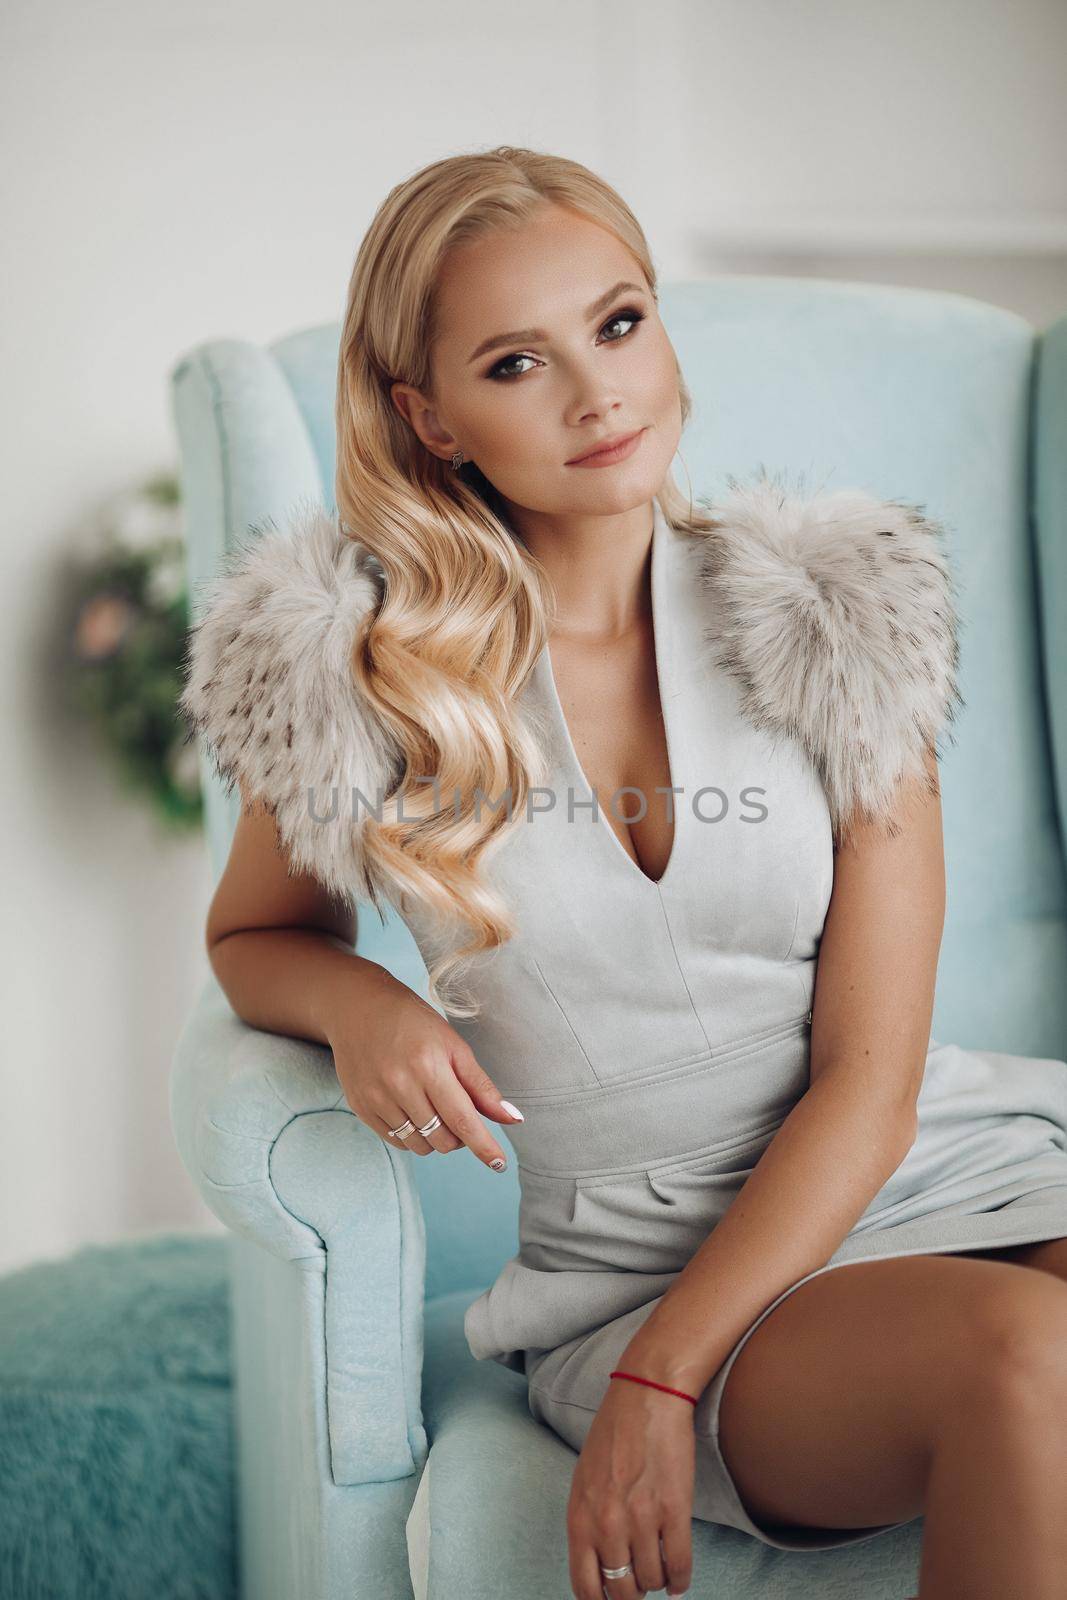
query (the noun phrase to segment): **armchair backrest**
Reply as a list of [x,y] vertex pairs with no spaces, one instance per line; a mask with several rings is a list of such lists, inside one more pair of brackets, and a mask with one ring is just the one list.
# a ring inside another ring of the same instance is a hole
[[[1017,315],[959,295],[886,286],[748,276],[661,285],[660,308],[695,404],[681,448],[695,498],[715,497],[729,475],[746,478],[762,463],[812,490],[852,485],[919,505],[943,524],[959,595],[962,711],[941,765],[948,894],[933,1030],[935,1038],[975,1047],[1067,1059],[1067,879],[1063,843],[1067,828],[1067,317],[1042,335]],[[340,327],[335,323],[296,332],[266,347],[235,339],[212,340],[187,353],[171,374],[189,538],[188,562],[194,618],[199,612],[197,585],[211,576],[237,535],[269,518],[280,526],[295,502],[312,497],[334,510],[334,402]],[[461,1194],[474,1176],[472,1157],[462,1163],[415,1162],[427,1226],[428,1294],[434,1293],[434,1256],[449,1260],[447,1287],[484,1282],[485,1262],[514,1252],[514,1220],[507,1207],[465,1206]],[[407,928],[394,911],[383,927],[371,906],[361,904],[358,949],[425,995],[425,968]],[[216,877],[224,869],[239,799],[227,796],[201,751],[209,846]]]

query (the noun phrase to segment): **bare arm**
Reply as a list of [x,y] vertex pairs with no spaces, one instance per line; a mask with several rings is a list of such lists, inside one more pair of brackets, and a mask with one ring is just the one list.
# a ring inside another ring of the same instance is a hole
[[287,859],[272,816],[242,789],[242,807],[226,868],[215,891],[208,916],[205,936],[211,967],[236,1014],[253,1027],[329,1045],[339,1020],[389,989],[411,994],[386,968],[355,953],[357,922],[355,908],[330,896],[312,876],[287,873]]
[[[928,1048],[946,900],[940,797],[926,795],[916,783],[898,796],[899,835],[893,840],[859,828],[835,856],[834,886],[820,946],[813,1013],[810,1087],[788,1115],[733,1203],[631,1341],[618,1365],[698,1395],[749,1325],[790,1284],[826,1263],[908,1152],[916,1132],[916,1105]],[[936,779],[936,756],[930,750],[925,765]]]
[[466,1145],[485,1165],[506,1165],[506,1154],[482,1122],[482,1115],[503,1123],[517,1120],[464,1041],[437,1010],[384,967],[353,952],[358,926],[352,904],[335,899],[314,877],[286,870],[290,864],[272,816],[260,803],[251,801],[242,786],[243,806],[226,867],[209,910],[206,939],[211,966],[236,1013],[252,1027],[326,1044],[333,1052],[338,1078],[350,1109],[381,1138],[409,1118],[423,1128],[435,1112],[441,1123],[425,1135],[413,1134],[404,1145],[409,1154],[449,1153]]

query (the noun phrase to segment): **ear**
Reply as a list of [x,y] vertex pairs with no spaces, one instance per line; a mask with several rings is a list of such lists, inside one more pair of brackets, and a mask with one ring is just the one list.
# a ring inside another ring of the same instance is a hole
[[373,559],[361,544],[341,531],[337,517],[319,505],[300,505],[283,528],[253,526],[205,588],[201,620],[191,630],[185,687],[178,705],[194,733],[204,736],[215,770],[231,792],[237,782],[272,813],[295,869],[311,873],[336,894],[367,893],[360,841],[368,805],[376,810],[397,775],[398,752],[353,680],[351,657],[381,594]]
[[749,486],[728,478],[729,493],[710,507],[718,526],[705,536],[700,573],[714,601],[707,639],[715,660],[737,677],[742,689],[742,711],[755,725],[770,734],[799,740],[810,756],[826,790],[836,846],[850,820],[874,823],[894,837],[893,798],[900,780],[918,778],[928,789],[937,784],[926,758],[964,704],[957,685],[959,655],[954,590],[940,526],[916,506],[850,488],[805,497],[774,484],[764,472]]

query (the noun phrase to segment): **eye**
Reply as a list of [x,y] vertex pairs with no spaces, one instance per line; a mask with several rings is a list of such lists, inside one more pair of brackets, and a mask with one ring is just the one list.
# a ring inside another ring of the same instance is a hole
[[[628,331],[620,336],[611,338],[606,342],[613,343],[622,342],[634,333],[637,325],[645,319],[645,313],[634,307],[627,307],[612,315],[601,327],[601,332],[619,323],[627,322],[633,325]],[[505,370],[512,362],[536,359],[524,353],[517,353],[501,359],[484,375],[488,378],[497,381],[509,382],[526,375],[526,371],[509,371]]]

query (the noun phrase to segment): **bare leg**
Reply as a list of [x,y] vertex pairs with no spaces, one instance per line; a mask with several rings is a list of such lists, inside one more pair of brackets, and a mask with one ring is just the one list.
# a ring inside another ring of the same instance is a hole
[[855,1528],[926,1516],[920,1600],[983,1600],[1012,1591],[1039,1600],[1061,1592],[1067,1555],[1063,1498],[1067,1472],[1067,1287],[1050,1275],[1011,1262],[946,1254],[847,1264],[803,1284],[766,1318],[739,1354],[723,1392],[719,1442],[744,1502],[757,1522]]

